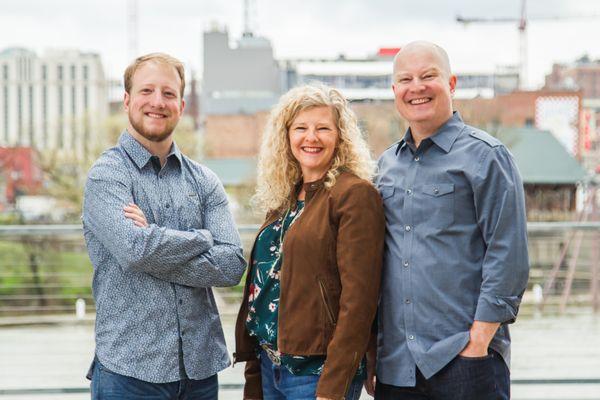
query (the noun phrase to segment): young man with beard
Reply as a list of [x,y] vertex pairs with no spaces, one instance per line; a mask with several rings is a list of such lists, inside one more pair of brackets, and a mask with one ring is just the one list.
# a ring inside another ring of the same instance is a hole
[[93,399],[217,399],[217,372],[230,365],[220,321],[211,287],[237,285],[245,268],[240,239],[231,215],[224,190],[214,173],[183,155],[173,140],[173,132],[183,112],[184,72],[182,63],[167,54],[155,53],[137,58],[125,71],[124,107],[130,121],[116,146],[104,152],[90,170],[85,189],[83,212],[84,235],[94,269],[93,288],[96,305],[96,355],[89,374]]
[[[386,218],[386,234],[379,318],[379,336],[377,353],[375,399],[380,400],[506,400],[510,398],[509,364],[510,360],[510,337],[507,325],[515,321],[528,277],[528,258],[523,184],[513,158],[504,145],[488,134],[465,124],[452,107],[452,96],[458,80],[451,73],[447,54],[441,47],[425,42],[415,42],[404,46],[394,59],[393,86],[396,108],[410,126],[403,139],[386,150],[380,158],[377,185],[383,199]],[[367,390],[373,393],[373,379],[367,379]]]

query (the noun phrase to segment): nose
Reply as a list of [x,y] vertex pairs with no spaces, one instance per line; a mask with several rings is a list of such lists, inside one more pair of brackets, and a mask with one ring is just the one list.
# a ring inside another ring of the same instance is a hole
[[316,141],[318,141],[317,132],[315,128],[313,127],[311,127],[307,129],[307,136],[306,134],[305,140],[313,142]]
[[151,106],[152,106],[156,108],[164,108],[165,106],[165,102],[162,93],[159,91],[155,91],[152,95],[150,101]]
[[417,92],[421,91],[425,89],[425,85],[424,84],[420,79],[416,78],[412,80],[410,86],[409,85],[409,90],[413,92]]

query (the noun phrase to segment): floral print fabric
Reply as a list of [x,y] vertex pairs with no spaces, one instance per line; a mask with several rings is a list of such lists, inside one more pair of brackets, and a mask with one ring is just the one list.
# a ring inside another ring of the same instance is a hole
[[[282,261],[281,244],[287,231],[296,219],[301,215],[304,205],[304,201],[298,201],[294,210],[290,210],[264,229],[257,238],[252,255],[252,279],[248,293],[248,301],[249,311],[246,322],[247,328],[251,336],[256,336],[260,345],[266,345],[278,355],[282,366],[295,375],[321,375],[326,356],[309,356],[282,354],[277,350],[277,338],[278,312],[280,289],[280,277]],[[356,375],[362,375],[365,363],[361,363]]]

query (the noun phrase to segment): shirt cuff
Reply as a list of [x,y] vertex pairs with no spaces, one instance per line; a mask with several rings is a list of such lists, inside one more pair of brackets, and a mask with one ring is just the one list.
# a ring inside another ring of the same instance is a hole
[[474,320],[485,322],[511,323],[515,322],[521,300],[521,296],[501,296],[486,294],[482,293],[479,298]]

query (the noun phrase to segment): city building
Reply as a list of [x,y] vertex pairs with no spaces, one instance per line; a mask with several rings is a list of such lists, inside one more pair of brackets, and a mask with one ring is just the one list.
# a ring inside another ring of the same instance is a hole
[[582,143],[582,158],[587,168],[600,173],[600,59],[593,60],[586,55],[571,63],[553,64],[551,73],[546,76],[545,81],[545,89],[552,90],[577,90],[581,92],[582,96],[582,117],[581,121],[583,138]]
[[[314,82],[321,82],[339,89],[350,101],[393,100],[393,94],[391,90],[393,62],[393,57],[401,49],[397,48],[381,48],[374,54],[367,57],[349,59],[342,55],[334,59],[306,59],[284,60],[280,62],[283,75],[284,89],[288,89],[298,85]],[[499,94],[508,93],[518,88],[519,77],[517,69],[506,67],[489,72],[483,71],[455,71],[458,81],[457,89],[455,93],[456,98],[492,97]]]
[[108,106],[104,73],[99,54],[81,52],[76,50],[51,50],[40,56],[29,50],[22,48],[9,48],[0,52],[0,146],[11,147],[30,147],[40,150],[58,150],[63,154],[77,156],[84,154],[97,146],[103,124],[108,114]]
[[551,73],[545,76],[545,89],[552,90],[581,90],[583,98],[590,99],[600,99],[600,60],[591,60],[587,55],[580,58],[574,62],[569,64],[561,64],[557,63],[553,64]]
[[203,40],[204,49],[203,66],[203,83],[200,107],[203,115],[215,115],[248,114],[268,109],[277,101],[281,91],[281,79],[279,67],[273,56],[273,50],[268,39],[246,32],[237,42],[235,46],[230,46],[228,31],[216,27],[204,33]]
[[41,170],[35,161],[35,155],[32,149],[27,147],[0,147],[0,212],[9,204],[14,204],[18,196],[37,194],[42,187],[43,175]]
[[538,91],[516,91],[489,98],[455,99],[454,104],[455,109],[459,110],[464,120],[471,124],[482,128],[493,133],[497,132],[501,127],[527,127],[550,131],[570,154],[581,160],[584,153],[583,129],[580,121],[582,110],[582,100],[580,91],[564,90],[540,90]]

